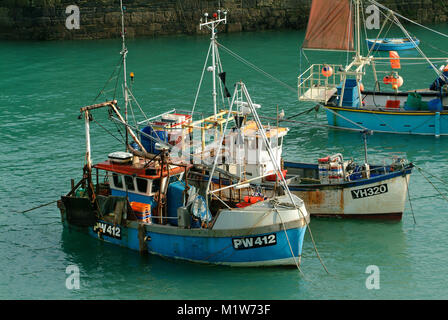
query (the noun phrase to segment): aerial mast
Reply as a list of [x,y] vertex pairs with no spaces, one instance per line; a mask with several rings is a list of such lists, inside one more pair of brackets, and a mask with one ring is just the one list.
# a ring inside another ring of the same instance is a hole
[[356,15],[357,35],[357,39],[356,58],[359,59],[360,59],[361,55],[361,51],[360,53],[361,47],[361,36],[360,29],[361,31],[360,24],[360,0],[356,0]]
[[[120,0],[121,12],[121,24],[122,30],[121,29],[122,42],[122,51],[119,53],[122,55],[123,59],[124,84],[124,89],[125,111],[125,121],[127,124],[128,120],[128,111],[127,113],[129,99],[128,92],[127,80],[127,76],[126,59],[128,51],[126,46],[126,42],[125,35],[126,31],[124,25],[124,12],[126,8],[126,7],[123,6],[123,2],[124,1]],[[128,151],[128,130],[126,130],[126,151]]]
[[[215,119],[217,112],[217,101],[216,78],[216,70],[217,50],[218,50],[216,42],[217,27],[222,23],[225,24],[227,23],[227,11],[222,12],[221,10],[217,10],[217,13],[213,13],[211,20],[209,20],[208,13],[204,14],[205,20],[202,24],[202,19],[201,18],[200,29],[201,31],[203,27],[207,27],[211,32],[211,44],[212,66],[208,69],[212,71],[213,83],[213,89],[212,93],[213,99],[213,104]],[[225,17],[221,19],[221,11]]]

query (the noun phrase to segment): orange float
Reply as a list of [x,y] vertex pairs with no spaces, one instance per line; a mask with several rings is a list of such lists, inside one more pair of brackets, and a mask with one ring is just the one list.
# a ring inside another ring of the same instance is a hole
[[323,76],[328,78],[329,77],[333,75],[333,69],[328,65],[324,65],[322,69],[322,74]]
[[383,78],[383,83],[386,84],[391,84],[392,80],[392,76],[390,75],[388,75]]
[[398,77],[392,77],[391,83],[389,83],[393,86],[391,87],[395,90],[399,90],[397,89],[402,86],[404,82],[403,78],[400,76],[396,76]]

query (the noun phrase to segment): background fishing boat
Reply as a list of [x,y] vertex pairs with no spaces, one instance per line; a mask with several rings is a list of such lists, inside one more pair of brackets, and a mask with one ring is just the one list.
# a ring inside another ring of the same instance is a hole
[[404,37],[400,38],[390,38],[370,39],[366,39],[367,47],[368,45],[369,50],[388,51],[395,51],[413,49],[420,44],[420,40],[414,37],[411,39]]
[[[337,1],[338,10],[333,11],[324,9],[327,1],[313,0],[306,36],[303,45],[303,49],[324,50],[336,50],[354,52],[353,60],[345,66],[338,64],[312,64],[299,78],[299,100],[317,102],[325,108],[328,124],[334,127],[355,130],[372,130],[378,132],[440,136],[448,134],[448,80],[444,65],[439,69],[434,65],[435,61],[447,61],[447,58],[428,58],[417,46],[416,49],[423,57],[400,57],[396,51],[389,51],[389,57],[375,56],[373,46],[364,57],[361,53],[361,13],[363,0],[355,0],[352,7],[349,0]],[[404,92],[398,91],[405,81],[399,74],[402,61],[426,61],[436,74],[436,78],[423,84],[417,89]],[[408,39],[412,38],[399,20],[404,17],[373,0],[367,0],[385,12],[386,18],[377,38],[381,37],[387,23],[392,22],[400,28]],[[372,68],[373,84],[364,81],[368,65]],[[378,68],[385,62],[390,62],[389,68],[383,71]],[[382,80],[385,86],[381,86],[380,73],[386,74]],[[437,34],[448,37],[438,31]],[[390,86],[391,90],[386,89]]]

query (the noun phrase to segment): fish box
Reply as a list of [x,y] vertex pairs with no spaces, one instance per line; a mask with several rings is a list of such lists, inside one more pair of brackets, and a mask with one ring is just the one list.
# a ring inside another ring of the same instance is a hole
[[140,220],[147,223],[151,223],[151,206],[152,205],[143,203],[137,202],[131,202],[130,204],[132,209],[138,220]]
[[[358,107],[359,105],[359,96],[358,87],[356,79],[346,79],[344,92],[343,99],[343,103],[342,101],[343,106]],[[341,84],[337,86],[338,101],[339,99],[339,102],[342,94],[342,88],[343,82],[341,82]]]
[[386,109],[389,109],[396,110],[400,108],[400,100],[387,100],[386,103]]

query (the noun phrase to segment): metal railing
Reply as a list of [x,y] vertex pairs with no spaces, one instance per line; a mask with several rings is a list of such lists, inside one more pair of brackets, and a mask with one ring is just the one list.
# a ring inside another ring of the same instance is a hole
[[[342,69],[342,65],[326,64],[313,64],[303,73],[298,78],[298,97],[300,101],[309,101],[327,103],[337,90],[337,87],[342,81],[343,74],[338,71]],[[323,71],[323,67],[331,67],[333,71],[330,76],[324,76]]]

